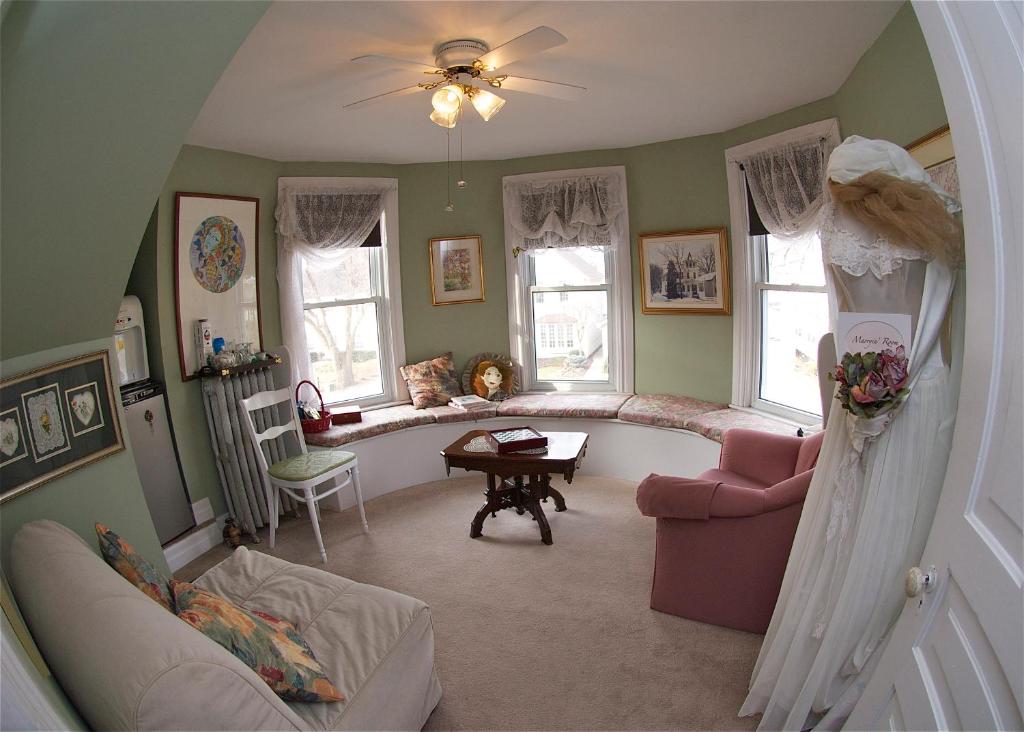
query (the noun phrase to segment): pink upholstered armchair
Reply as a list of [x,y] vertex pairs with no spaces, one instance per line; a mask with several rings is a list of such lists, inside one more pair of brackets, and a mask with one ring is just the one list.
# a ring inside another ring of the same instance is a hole
[[656,555],[651,600],[652,609],[708,623],[764,634],[772,615],[824,432],[807,438],[784,436],[735,428],[724,435],[719,467],[691,479],[651,475],[638,486],[637,504],[643,514],[657,518]]

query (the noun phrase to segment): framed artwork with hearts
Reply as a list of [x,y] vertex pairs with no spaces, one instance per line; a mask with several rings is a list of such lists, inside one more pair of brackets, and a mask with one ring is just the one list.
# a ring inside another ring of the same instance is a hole
[[108,351],[99,351],[0,380],[0,502],[4,502],[56,478],[124,449],[117,404],[109,367]]

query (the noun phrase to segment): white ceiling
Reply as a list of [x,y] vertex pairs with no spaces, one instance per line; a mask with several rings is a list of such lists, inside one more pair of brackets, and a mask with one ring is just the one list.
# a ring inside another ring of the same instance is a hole
[[364,54],[382,54],[433,64],[435,45],[454,38],[477,38],[494,47],[537,26],[546,24],[568,37],[568,43],[503,68],[504,73],[583,85],[589,89],[583,101],[571,102],[503,90],[508,105],[487,124],[470,111],[463,117],[465,159],[501,159],[556,152],[623,147],[726,130],[833,94],[899,8],[901,2],[822,0],[811,2],[275,2],[247,38],[209,96],[186,142],[281,160],[416,162],[445,160],[445,131],[429,121],[430,94],[420,91],[351,112],[341,105],[423,80],[415,71],[354,65],[349,59]]

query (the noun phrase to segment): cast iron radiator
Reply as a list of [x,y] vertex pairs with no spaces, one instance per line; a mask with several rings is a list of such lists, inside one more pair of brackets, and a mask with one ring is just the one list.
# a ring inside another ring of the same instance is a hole
[[[241,414],[239,401],[256,393],[275,389],[274,376],[269,365],[241,373],[205,376],[201,379],[204,403],[214,456],[228,511],[240,529],[248,534],[254,542],[260,542],[255,530],[267,524],[269,520],[264,477],[261,473]],[[272,464],[288,456],[285,440],[294,438],[285,435],[262,443],[268,464]],[[252,413],[258,432],[270,426],[281,424],[292,415],[274,414],[275,406]],[[297,514],[297,503],[281,491],[278,510]],[[279,404],[275,409],[283,409]]]

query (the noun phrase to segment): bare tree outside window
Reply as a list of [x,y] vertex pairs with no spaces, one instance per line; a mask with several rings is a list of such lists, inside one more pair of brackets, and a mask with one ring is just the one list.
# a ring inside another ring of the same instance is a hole
[[303,267],[303,294],[305,305],[305,325],[313,375],[326,400],[336,402],[375,396],[384,393],[381,366],[379,316],[381,312],[379,276],[381,249],[368,247],[347,250],[335,265],[326,267],[306,260]]

